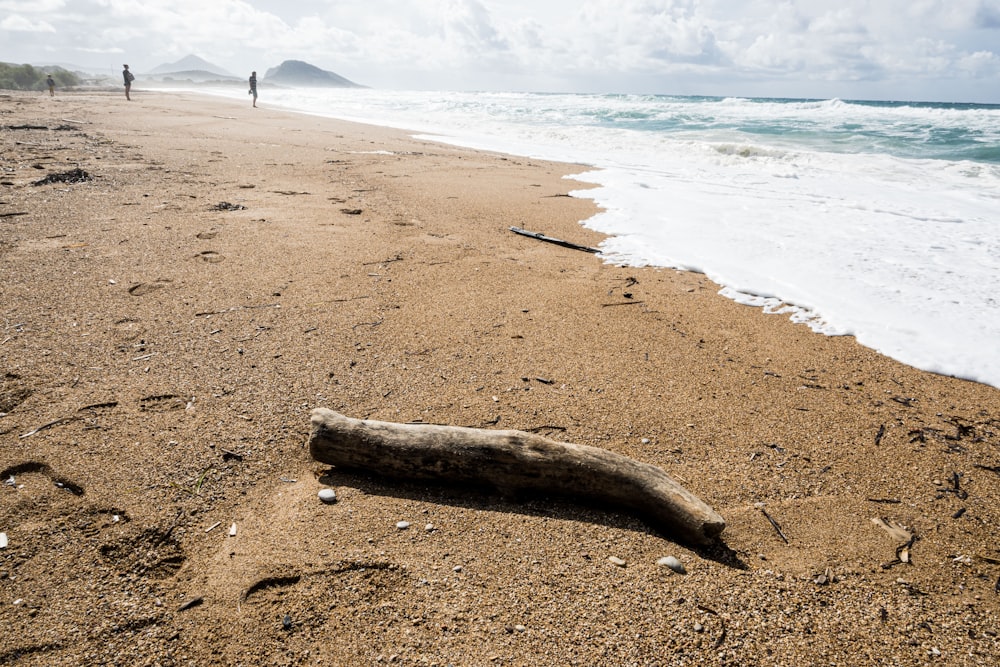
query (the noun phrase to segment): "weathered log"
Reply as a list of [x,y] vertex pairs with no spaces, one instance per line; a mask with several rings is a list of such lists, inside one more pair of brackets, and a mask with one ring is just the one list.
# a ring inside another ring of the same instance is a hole
[[600,448],[551,440],[542,436],[515,430],[493,430],[422,424],[404,424],[351,418],[321,407],[312,411],[311,456],[318,461],[339,467],[370,472],[392,478],[491,486],[504,493],[534,492],[595,501],[633,510],[655,527],[671,535],[696,544],[708,544],[718,538],[726,523],[713,509],[657,467]]

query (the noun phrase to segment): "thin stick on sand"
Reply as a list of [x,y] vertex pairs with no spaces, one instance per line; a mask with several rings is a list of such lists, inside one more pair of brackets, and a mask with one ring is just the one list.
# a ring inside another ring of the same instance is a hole
[[697,544],[711,544],[725,528],[725,521],[713,509],[658,468],[600,448],[551,440],[542,436],[515,430],[494,430],[419,424],[406,424],[354,419],[322,407],[312,411],[313,430],[310,439],[310,453],[317,461],[350,469],[359,469],[398,479],[489,485],[505,493],[535,492],[597,501],[632,510],[672,536]]

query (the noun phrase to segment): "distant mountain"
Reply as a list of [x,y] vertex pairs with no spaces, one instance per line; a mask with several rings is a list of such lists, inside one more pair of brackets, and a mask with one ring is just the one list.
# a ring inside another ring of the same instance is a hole
[[264,80],[270,83],[281,85],[311,87],[343,87],[360,88],[364,87],[349,80],[335,73],[323,70],[306,62],[295,60],[287,60],[277,67],[267,70]]
[[[224,69],[213,64],[193,54],[185,57],[174,63],[164,63],[145,73],[151,75],[179,75],[184,74],[188,75],[195,72],[202,73],[208,73],[220,77],[238,78]],[[192,78],[189,75],[182,78]]]
[[164,74],[154,75],[144,75],[143,78],[148,78],[164,82],[170,82],[174,81],[183,82],[188,81],[196,83],[235,82],[244,82],[242,78],[230,75],[222,75],[203,70],[187,70],[189,71],[172,72]]

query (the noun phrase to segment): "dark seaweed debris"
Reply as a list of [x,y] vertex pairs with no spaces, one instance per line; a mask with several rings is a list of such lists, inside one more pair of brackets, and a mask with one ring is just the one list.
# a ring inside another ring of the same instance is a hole
[[245,206],[231,203],[223,201],[211,207],[213,210],[226,211],[244,210],[247,208]]
[[44,178],[33,183],[34,186],[38,186],[56,183],[80,183],[89,181],[91,178],[87,172],[79,168],[76,168],[68,171],[57,173],[51,173]]

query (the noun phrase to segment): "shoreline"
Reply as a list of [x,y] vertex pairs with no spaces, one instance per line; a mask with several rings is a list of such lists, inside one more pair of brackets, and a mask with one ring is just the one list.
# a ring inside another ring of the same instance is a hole
[[[655,664],[924,663],[938,652],[942,664],[985,664],[999,659],[996,526],[1000,525],[1000,391],[915,370],[841,337],[832,338],[728,300],[701,274],[603,264],[598,257],[511,234],[514,225],[592,247],[603,237],[579,223],[595,212],[594,202],[567,197],[573,166],[412,139],[403,131],[245,105],[205,96],[145,93],[129,104],[119,95],[8,96],[1,114],[3,149],[0,222],[2,341],[0,467],[24,487],[0,486],[0,529],[10,541],[0,553],[0,654],[16,664],[274,662],[301,664]],[[653,532],[641,520],[603,508],[349,475],[310,460],[304,447],[314,407],[328,407],[352,417],[521,430],[616,452],[663,468],[727,519],[723,548],[702,551]],[[871,519],[901,524],[917,537],[902,564],[892,537]],[[32,186],[37,179],[78,166],[90,174],[88,182]],[[676,575],[655,562],[668,554],[682,560],[688,574]],[[324,506],[315,495],[326,485],[337,490],[337,504]],[[29,121],[52,130],[6,130]]]

